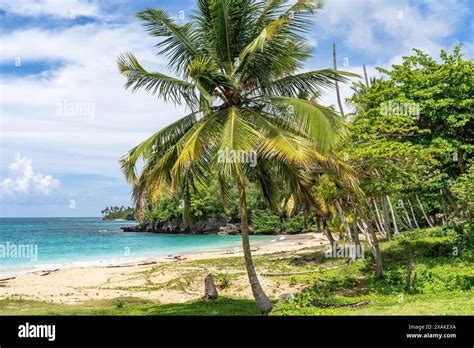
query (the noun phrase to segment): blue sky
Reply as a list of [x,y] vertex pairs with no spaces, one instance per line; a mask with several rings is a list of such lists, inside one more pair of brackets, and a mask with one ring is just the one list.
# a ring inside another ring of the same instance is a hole
[[[166,60],[155,55],[155,39],[146,35],[133,14],[147,7],[163,8],[181,22],[188,20],[195,1],[113,0],[109,1],[65,0],[0,0],[0,104],[1,112],[0,135],[0,216],[97,216],[106,205],[130,205],[130,188],[120,173],[118,160],[124,153],[158,129],[178,118],[184,111],[170,104],[166,104],[143,92],[132,93],[123,89],[123,79],[116,68],[116,58],[121,52],[132,51],[145,67],[166,73]],[[327,0],[324,9],[315,18],[313,28],[306,38],[314,45],[314,56],[304,69],[331,67],[331,44],[337,43],[339,68],[361,74],[363,63],[368,66],[369,75],[376,75],[375,66],[390,67],[415,47],[437,56],[440,49],[450,49],[458,42],[463,43],[466,56],[472,58],[474,53],[473,0]],[[324,104],[335,104],[334,92],[330,91],[321,99]],[[350,86],[343,86],[342,91],[344,98],[350,95]]]

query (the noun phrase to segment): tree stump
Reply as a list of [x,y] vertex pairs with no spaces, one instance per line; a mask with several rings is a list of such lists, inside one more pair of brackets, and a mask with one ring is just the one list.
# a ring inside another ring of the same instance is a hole
[[213,280],[212,274],[211,273],[206,276],[205,281],[205,292],[203,297],[201,297],[205,300],[207,300],[211,301],[217,299],[218,295],[217,289]]

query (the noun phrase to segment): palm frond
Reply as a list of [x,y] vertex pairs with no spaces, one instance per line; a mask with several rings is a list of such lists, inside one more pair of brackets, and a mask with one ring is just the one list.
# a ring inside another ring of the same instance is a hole
[[194,107],[197,103],[198,99],[195,92],[196,87],[194,84],[157,72],[149,72],[142,67],[134,55],[130,53],[124,53],[118,57],[118,64],[120,72],[127,78],[125,85],[126,89],[130,88],[134,91],[141,89],[149,91],[166,101],[170,100],[179,105],[181,105],[184,99],[189,106]]
[[200,112],[194,112],[184,117],[160,130],[131,150],[120,160],[122,170],[128,182],[133,182],[137,179],[136,174],[136,166],[137,162],[140,158],[144,159],[148,159],[154,155],[161,156],[168,148],[176,143],[197,121],[197,114]]
[[199,54],[199,50],[197,46],[195,31],[190,23],[180,26],[173,20],[169,16],[164,10],[147,9],[137,13],[137,17],[144,21],[144,27],[150,34],[164,39],[155,46],[161,49],[158,54],[165,54],[169,59],[169,67],[173,69],[177,72],[182,72],[192,58]]

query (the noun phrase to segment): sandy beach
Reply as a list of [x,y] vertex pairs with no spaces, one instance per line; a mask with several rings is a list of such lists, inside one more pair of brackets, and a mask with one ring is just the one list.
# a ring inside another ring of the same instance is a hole
[[[242,265],[231,266],[228,262],[222,263],[217,259],[243,257],[242,248],[231,248],[214,251],[174,255],[157,258],[150,258],[145,261],[111,266],[73,268],[33,272],[0,280],[0,298],[36,300],[70,304],[93,300],[108,299],[132,296],[167,303],[179,303],[200,298],[203,294],[205,276],[210,272],[214,275],[223,274],[232,275],[232,285],[219,291],[223,296],[252,297],[245,269]],[[306,234],[277,236],[271,241],[252,246],[253,255],[296,255],[329,243],[321,233],[308,233]],[[262,284],[273,298],[285,293],[297,292],[300,288],[277,283],[270,277],[260,276]],[[262,273],[268,271],[257,266],[257,272]]]

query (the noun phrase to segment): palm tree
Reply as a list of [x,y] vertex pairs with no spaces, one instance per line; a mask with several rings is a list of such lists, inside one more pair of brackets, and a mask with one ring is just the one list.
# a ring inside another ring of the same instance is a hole
[[[324,168],[330,171],[338,170],[340,162],[331,152],[343,123],[341,117],[335,112],[312,101],[299,98],[300,94],[318,95],[323,88],[334,87],[335,81],[345,82],[348,74],[329,69],[296,73],[310,56],[311,47],[302,39],[302,34],[309,29],[310,18],[321,6],[312,0],[298,0],[293,6],[286,6],[282,0],[261,1],[253,0],[197,0],[197,10],[186,24],[180,26],[162,10],[148,9],[137,14],[150,34],[160,38],[157,46],[169,61],[168,67],[174,76],[146,70],[131,53],[124,53],[118,59],[120,72],[126,77],[125,87],[133,90],[144,89],[164,100],[180,105],[184,104],[190,111],[188,115],[160,130],[127,153],[121,160],[122,170],[133,187],[133,196],[138,211],[168,191],[177,192],[185,200],[195,183],[206,186],[210,181],[210,173],[215,173],[220,186],[223,199],[227,199],[231,184],[238,186],[241,228],[245,263],[252,291],[261,312],[268,313],[273,305],[261,287],[251,256],[247,210],[246,185],[248,181],[256,182],[269,206],[276,206],[281,189],[291,193],[306,206],[316,206],[308,189],[309,173],[315,168]],[[222,160],[222,153],[250,153],[256,156],[256,162]],[[144,165],[137,171],[137,161],[142,158]]]

